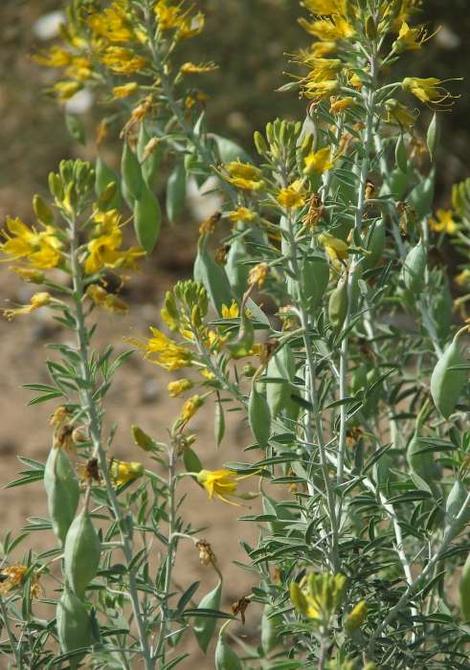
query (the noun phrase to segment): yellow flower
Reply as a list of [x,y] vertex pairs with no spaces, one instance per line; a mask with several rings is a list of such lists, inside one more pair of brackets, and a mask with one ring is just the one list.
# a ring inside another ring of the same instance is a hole
[[230,306],[222,305],[221,312],[222,318],[227,319],[231,319],[238,318],[240,314],[239,306],[235,300],[233,300]]
[[[10,566],[0,569],[0,597],[4,596],[16,587],[22,586],[26,578],[29,568],[23,564],[15,564]],[[31,588],[30,592],[32,597],[40,597],[42,590],[39,581],[39,576],[35,573],[33,573],[30,578]]]
[[391,124],[397,124],[405,128],[410,128],[415,124],[417,117],[417,113],[410,110],[404,105],[395,99],[386,100],[386,109],[385,122]]
[[113,87],[112,92],[114,99],[120,99],[128,97],[132,95],[138,91],[139,87],[138,83],[134,82],[130,82],[123,85]]
[[41,52],[33,56],[34,61],[45,67],[58,68],[62,68],[68,66],[72,60],[72,54],[61,47],[57,46],[53,46],[46,51]]
[[346,584],[346,578],[343,574],[321,573],[311,573],[302,579],[300,583],[292,582],[289,587],[291,600],[298,611],[311,620],[317,620],[326,624],[339,607],[343,598]]
[[249,273],[249,277],[248,282],[251,287],[256,284],[259,288],[263,286],[269,273],[269,266],[265,263],[259,263],[252,268]]
[[311,69],[307,77],[308,80],[316,82],[320,82],[333,80],[343,67],[341,60],[337,59],[323,58],[308,56],[303,61],[305,65],[308,65]]
[[117,74],[129,75],[140,71],[145,68],[147,64],[147,60],[143,57],[137,55],[132,51],[126,48],[114,46],[108,46],[105,50],[101,58],[104,65]]
[[165,0],[157,0],[154,10],[158,21],[158,27],[163,31],[174,29],[178,29],[182,22],[181,14],[182,14],[181,8],[177,6],[168,6],[168,2]]
[[303,188],[303,180],[299,179],[292,183],[287,187],[281,189],[278,194],[277,199],[278,203],[284,208],[289,209],[297,208],[301,207],[305,204],[306,198],[305,192]]
[[65,69],[65,74],[72,79],[78,80],[80,82],[86,81],[87,79],[91,78],[92,74],[92,64],[89,58],[82,56],[77,56],[72,58],[70,65]]
[[458,229],[458,225],[455,221],[453,217],[453,213],[451,210],[447,210],[439,209],[436,213],[436,219],[429,219],[429,225],[432,230],[436,232],[443,232],[450,235],[455,233]]
[[37,232],[34,228],[30,228],[18,218],[12,218],[8,217],[6,221],[6,230],[2,232],[6,241],[0,245],[0,252],[7,256],[9,260],[26,260],[32,268],[40,270],[50,269],[58,266],[62,259],[60,250],[62,245],[60,241],[57,237],[53,228],[49,226],[44,226],[44,230]]
[[196,394],[192,396],[187,400],[185,402],[182,408],[179,419],[182,423],[186,424],[195,415],[198,410],[204,403],[204,399],[200,396]]
[[122,486],[139,478],[144,474],[144,467],[142,463],[138,462],[131,462],[121,461],[113,458],[110,463],[110,475],[112,480],[117,487]]
[[336,80],[326,80],[321,82],[311,81],[306,81],[303,86],[304,93],[307,98],[317,102],[330,97],[339,90],[339,82]]
[[186,62],[181,66],[180,71],[183,75],[190,74],[197,74],[211,72],[217,70],[218,66],[212,62],[197,64],[190,62]]
[[29,314],[36,310],[48,305],[51,301],[51,297],[49,293],[45,292],[35,293],[31,298],[30,303],[21,307],[12,309],[7,309],[3,310],[4,316],[10,321],[15,317],[21,315]]
[[126,341],[144,352],[145,358],[154,363],[170,371],[178,370],[191,365],[192,359],[192,355],[190,351],[184,347],[175,343],[167,336],[157,328],[151,327],[152,337],[143,342],[134,338],[127,338]]
[[192,381],[186,378],[183,378],[178,380],[171,382],[167,385],[167,389],[170,397],[177,397],[193,387]]
[[344,241],[328,233],[322,233],[318,239],[320,244],[324,247],[327,254],[334,262],[345,260],[348,256],[349,250],[348,244]]
[[96,236],[91,239],[87,246],[88,255],[85,261],[84,268],[86,274],[93,274],[98,272],[104,268],[127,268],[132,269],[136,267],[137,260],[146,253],[137,247],[131,247],[125,251],[120,249],[122,243],[121,218],[117,210],[107,210],[109,211],[97,213],[94,220],[97,225],[94,231]]
[[422,26],[411,28],[405,20],[401,26],[396,40],[393,45],[395,51],[400,52],[407,50],[419,50],[424,43],[430,39],[435,33],[430,35],[424,27]]
[[229,500],[229,497],[244,497],[237,493],[238,482],[252,476],[257,473],[242,476],[238,476],[232,471],[225,468],[214,470],[202,469],[197,475],[197,481],[203,486],[211,500],[215,497],[229,504],[239,505],[232,500]]
[[468,284],[470,284],[470,269],[465,269],[457,275],[454,279],[454,280],[457,285],[462,287]]
[[431,103],[438,106],[441,105],[448,106],[452,104],[451,102],[445,103],[458,97],[453,95],[440,85],[450,80],[443,80],[433,77],[426,78],[408,77],[402,81],[402,86],[405,91],[409,92],[419,99],[422,103]]
[[331,153],[330,148],[326,147],[310,153],[304,159],[305,168],[304,166],[304,174],[310,176],[315,173],[322,174],[333,167],[333,162],[331,158]]
[[125,314],[128,310],[127,304],[117,296],[109,293],[105,289],[100,286],[95,284],[88,286],[86,294],[94,304],[112,313]]
[[332,41],[324,41],[320,42],[317,42],[312,45],[310,49],[310,52],[313,57],[320,58],[330,55],[336,51],[337,47],[336,42]]
[[340,14],[344,14],[344,0],[304,0],[303,4],[307,10],[314,14],[323,15]]
[[238,161],[233,161],[225,164],[225,168],[228,174],[227,180],[234,185],[234,186],[243,190],[261,190],[265,184],[262,178],[262,174],[260,169],[251,164],[245,163]]
[[246,207],[241,206],[236,209],[228,212],[228,217],[234,224],[240,221],[244,221],[248,222],[254,220],[256,217],[256,213]]
[[349,632],[351,632],[358,629],[365,620],[367,613],[367,604],[365,600],[362,600],[358,602],[347,616],[345,622],[345,629]]
[[335,98],[331,100],[330,107],[330,112],[334,115],[339,114],[343,112],[348,109],[356,103],[353,97],[348,96],[343,98]]
[[328,18],[315,20],[310,22],[303,18],[299,19],[299,24],[311,35],[325,42],[333,42],[347,39],[353,36],[355,32],[353,27],[349,24],[347,20],[337,15],[334,15]]
[[182,39],[186,39],[194,37],[200,34],[204,28],[205,22],[205,18],[203,12],[197,12],[194,16],[188,17],[182,22],[179,28],[178,32],[178,36]]
[[127,42],[133,40],[134,34],[125,11],[125,4],[122,0],[118,0],[102,11],[98,13],[92,13],[88,19],[88,25],[95,36],[103,38],[110,42],[119,43]]
[[172,5],[166,0],[157,0],[154,10],[157,18],[159,29],[163,31],[173,30],[177,31],[177,36],[182,39],[186,39],[198,35],[203,30],[205,21],[203,14],[199,12],[191,16],[188,11],[184,12],[180,5]]
[[61,101],[65,101],[69,99],[75,95],[83,87],[80,83],[76,81],[61,81],[54,84],[53,89],[54,92]]

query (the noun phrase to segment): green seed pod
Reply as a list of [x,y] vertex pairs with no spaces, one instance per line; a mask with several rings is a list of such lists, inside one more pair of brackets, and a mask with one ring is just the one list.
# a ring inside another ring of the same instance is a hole
[[278,615],[272,615],[274,608],[270,605],[266,605],[263,611],[261,627],[261,643],[264,654],[267,655],[280,644],[280,630],[282,626],[282,618]]
[[[121,200],[118,186],[119,182],[118,177],[110,167],[98,156],[96,161],[95,180],[95,192],[98,198],[98,202],[100,210],[118,209],[121,204]],[[114,190],[112,187],[114,184]]]
[[459,348],[458,337],[455,337],[451,343],[446,349],[437,363],[433,371],[431,378],[431,393],[435,406],[446,419],[454,410],[460,395],[467,381],[467,371],[464,369],[458,369],[458,366],[462,366],[466,363]]
[[427,260],[427,253],[424,244],[420,241],[417,245],[410,250],[404,262],[402,270],[402,278],[406,288],[412,292],[416,296],[422,288],[424,284],[424,278]]
[[122,189],[123,197],[131,210],[134,206],[134,202],[140,198],[145,184],[143,179],[140,165],[137,157],[125,141],[123,149],[121,161]]
[[258,131],[255,131],[253,139],[257,151],[260,155],[264,155],[268,153],[268,147],[265,139],[262,134]]
[[227,276],[232,290],[236,298],[240,301],[246,289],[248,281],[249,267],[244,262],[247,257],[247,250],[241,238],[237,237],[232,242],[226,259],[225,270]]
[[463,616],[465,622],[470,622],[470,552],[465,563],[462,574],[459,586],[460,600],[460,605]]
[[328,308],[328,314],[331,325],[338,332],[342,327],[348,311],[348,292],[347,281],[341,279],[337,287],[332,292],[330,296]]
[[174,223],[182,213],[185,207],[186,195],[186,171],[183,163],[178,164],[170,175],[167,182],[166,199],[166,212],[170,223]]
[[396,145],[395,152],[395,162],[398,169],[402,172],[406,174],[408,171],[408,157],[404,141],[403,135],[400,135]]
[[134,441],[137,446],[145,451],[149,452],[154,451],[158,451],[158,448],[154,440],[137,425],[132,425],[131,430]]
[[369,269],[376,266],[383,256],[385,245],[385,221],[382,219],[374,223],[368,233],[366,244],[366,248],[369,253],[362,261],[362,267],[365,269]]
[[33,209],[36,217],[38,221],[45,225],[52,225],[54,221],[54,216],[52,211],[48,204],[45,201],[39,194],[35,194],[33,198]]
[[226,642],[223,634],[218,637],[215,653],[215,666],[216,670],[242,670],[241,662],[238,656]]
[[87,587],[91,581],[96,575],[98,569],[101,551],[101,543],[89,515],[88,511],[84,510],[81,514],[76,517],[72,523],[68,531],[65,542],[64,551],[64,571],[68,584],[75,594],[79,597],[83,596]]
[[[202,651],[206,653],[208,647],[215,630],[217,618],[206,616],[195,617],[193,628],[198,643]],[[222,587],[222,583],[220,580],[216,587],[202,598],[197,608],[205,609],[218,610],[220,606]]]
[[[461,480],[457,479],[454,483],[448,495],[446,502],[446,515],[447,523],[450,525],[454,523],[466,500],[468,492],[465,486]],[[457,535],[470,520],[470,508],[469,506],[460,521],[456,530]]]
[[411,476],[418,489],[425,490],[433,494],[436,488],[434,480],[439,477],[439,469],[433,458],[432,452],[427,451],[423,451],[425,445],[416,432],[408,444],[406,457],[410,470]]
[[276,379],[276,382],[268,382],[266,385],[266,397],[272,418],[276,418],[289,401],[290,397],[290,386],[289,381],[293,381],[295,366],[291,349],[288,345],[283,345],[271,358],[268,364],[266,373],[268,378]]
[[435,112],[428,127],[426,141],[430,157],[433,162],[435,158],[436,147],[438,146],[439,140],[438,114]]
[[[84,647],[88,647],[93,641],[89,614],[85,605],[79,598],[66,588],[62,596],[57,605],[57,612],[56,616],[57,624],[57,629],[60,646],[63,653],[69,653]],[[72,657],[69,661],[71,670],[75,670],[78,666],[81,659],[85,654]]]
[[140,196],[136,197],[134,201],[134,228],[139,245],[148,253],[152,252],[158,239],[160,230],[162,217],[160,205],[157,197],[151,192],[147,186],[143,186]]
[[62,448],[51,448],[45,467],[44,476],[44,485],[48,501],[48,510],[54,532],[62,545],[64,543],[68,529],[74,518],[80,495],[79,484],[69,457]]
[[62,181],[59,176],[55,172],[49,173],[48,181],[50,193],[54,196],[57,201],[61,202],[63,198],[64,193]]
[[329,266],[325,257],[318,256],[313,258],[307,259],[302,263],[300,277],[301,287],[303,298],[309,311],[313,314],[321,303],[327,287],[329,279]]
[[140,166],[142,176],[146,184],[150,188],[159,168],[163,154],[163,143],[156,137],[151,136],[147,130],[143,122],[140,128],[137,146],[137,154]]
[[219,399],[216,403],[215,407],[214,424],[214,433],[216,442],[216,446],[219,447],[223,440],[225,433],[225,416],[223,407],[222,403]]
[[267,445],[271,431],[271,412],[267,401],[265,395],[259,392],[256,388],[256,384],[253,383],[248,405],[248,420],[252,432],[259,445],[263,447]]
[[224,268],[216,262],[207,247],[208,235],[202,235],[199,239],[197,255],[194,265],[194,279],[205,287],[212,304],[216,311],[220,314],[223,305],[230,306],[232,302],[233,298],[231,287]]

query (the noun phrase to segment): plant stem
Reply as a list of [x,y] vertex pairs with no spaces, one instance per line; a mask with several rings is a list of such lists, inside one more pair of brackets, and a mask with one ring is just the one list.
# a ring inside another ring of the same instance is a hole
[[[310,331],[310,318],[301,297],[299,302],[298,309],[302,330],[302,336],[306,358],[306,392],[312,408],[308,413],[306,425],[306,440],[313,445],[312,422],[313,417],[319,449],[320,466],[324,483],[327,506],[332,532],[331,563],[332,569],[336,572],[340,570],[339,544],[339,531],[335,506],[335,497],[331,485],[328,468],[328,462],[321,418],[316,390],[316,360],[312,345]],[[301,273],[298,261],[298,249],[292,225],[291,217],[288,217],[285,231],[289,247],[291,268],[299,286]],[[310,484],[309,488],[311,495],[313,490]]]
[[[174,558],[178,535],[174,530],[176,513],[175,506],[175,497],[177,477],[176,476],[176,457],[175,448],[172,446],[169,453],[168,478],[168,500],[169,504],[168,517],[168,544],[165,571],[164,598],[169,594],[171,587]],[[163,665],[165,661],[165,638],[167,633],[168,613],[168,604],[166,598],[162,603],[162,608],[159,636],[153,656],[156,659],[160,659]]]
[[[354,228],[357,233],[361,231],[366,202],[365,196],[366,184],[371,164],[370,154],[372,148],[376,110],[376,93],[378,70],[378,63],[375,42],[371,47],[371,53],[369,57],[371,80],[371,84],[365,96],[365,106],[366,112],[363,154],[358,185],[358,197],[355,212],[355,221]],[[343,328],[346,332],[341,344],[339,375],[339,398],[342,400],[346,398],[348,393],[349,337],[348,329],[350,325],[352,301],[354,296],[354,285],[360,261],[353,261],[347,279],[348,306]],[[346,438],[348,418],[348,409],[344,402],[340,408],[340,425],[338,439],[338,456],[337,481],[338,487],[343,483],[346,446]],[[342,498],[340,494],[337,509],[337,515],[340,521],[342,512]]]
[[[93,445],[94,455],[98,460],[101,474],[104,480],[107,493],[114,518],[119,528],[124,556],[129,567],[133,558],[132,537],[132,528],[128,518],[121,509],[109,472],[106,452],[102,445],[101,426],[100,414],[93,395],[93,383],[90,371],[88,348],[89,344],[89,336],[85,321],[82,302],[84,294],[84,288],[82,271],[78,256],[78,233],[76,219],[71,219],[70,224],[70,234],[71,267],[74,293],[76,332],[81,372],[85,387],[80,392],[80,398],[83,409],[88,417],[90,437]],[[139,639],[146,670],[154,670],[154,665],[151,656],[145,628],[144,618],[141,610],[135,573],[133,569],[129,569],[128,573],[129,585],[129,591]]]

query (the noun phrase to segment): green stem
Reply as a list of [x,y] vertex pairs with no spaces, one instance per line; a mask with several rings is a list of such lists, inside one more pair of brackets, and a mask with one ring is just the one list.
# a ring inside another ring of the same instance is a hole
[[[375,44],[372,44],[370,57],[371,79],[371,85],[365,97],[366,114],[363,155],[358,185],[358,196],[355,214],[355,231],[360,232],[366,203],[365,197],[366,183],[371,164],[370,155],[373,141],[374,123],[376,112],[376,91],[378,71],[378,62]],[[353,298],[354,284],[360,261],[353,261],[349,272],[347,288],[348,296],[348,308],[343,328],[346,332],[341,344],[339,374],[339,399],[345,399],[348,394],[349,337],[349,329],[351,317],[351,305]],[[338,439],[338,454],[337,483],[339,487],[343,482],[346,447],[346,438],[348,418],[347,404],[343,403],[340,408],[340,425]],[[337,513],[339,520],[341,520],[342,508],[342,498],[340,494],[338,502]]]
[[[302,336],[306,358],[306,392],[312,408],[308,413],[305,427],[307,441],[313,446],[312,417],[314,422],[319,449],[320,466],[324,483],[328,512],[330,519],[332,535],[331,560],[332,569],[336,572],[340,570],[339,544],[339,531],[335,506],[335,497],[331,485],[322,423],[316,388],[316,360],[311,341],[309,316],[301,297],[299,302],[298,309],[302,330]],[[301,273],[298,261],[298,248],[290,217],[288,217],[285,232],[289,245],[291,269],[299,284]],[[311,495],[313,490],[311,485],[309,485]]]
[[169,610],[167,601],[167,597],[170,592],[172,579],[173,566],[175,558],[175,551],[179,534],[174,531],[176,514],[175,501],[176,484],[177,480],[176,471],[176,455],[174,447],[171,446],[169,456],[168,479],[168,501],[169,505],[168,520],[168,544],[165,571],[164,598],[162,602],[162,610],[159,635],[153,658],[161,660],[161,664],[165,664],[165,640],[167,633],[169,615]]
[[[88,417],[90,437],[93,445],[94,455],[98,460],[101,473],[105,483],[106,490],[114,518],[118,525],[122,543],[122,548],[128,567],[133,560],[132,531],[128,517],[122,512],[109,472],[106,450],[102,447],[101,424],[100,414],[93,396],[93,382],[91,377],[88,352],[89,336],[86,325],[82,302],[84,294],[84,285],[81,266],[78,255],[78,233],[76,220],[71,220],[70,224],[71,230],[71,267],[73,283],[75,308],[76,332],[81,372],[84,383],[84,387],[80,394],[81,403]],[[141,610],[135,573],[134,569],[129,569],[128,575],[130,596],[141,648],[146,670],[154,670],[154,665],[151,656],[146,634],[144,619]]]

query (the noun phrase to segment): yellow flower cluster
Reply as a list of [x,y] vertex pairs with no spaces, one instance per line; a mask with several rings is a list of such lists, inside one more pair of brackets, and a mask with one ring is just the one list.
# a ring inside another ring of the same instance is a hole
[[154,327],[149,328],[153,336],[144,341],[139,340],[135,338],[129,338],[125,340],[143,352],[146,359],[170,371],[178,370],[190,366],[193,358],[191,351],[187,348],[177,344],[161,331]]
[[113,458],[110,463],[110,467],[109,469],[111,478],[116,487],[119,487],[136,480],[144,474],[144,467],[142,463],[121,461]]
[[144,251],[137,247],[131,247],[125,250],[121,249],[123,238],[121,229],[122,225],[121,220],[121,216],[117,210],[109,210],[105,212],[99,212],[95,215],[94,220],[95,226],[90,240],[87,246],[87,257],[84,264],[84,268],[86,275],[94,274],[105,268],[118,269],[118,268],[131,269],[135,269],[137,264],[138,259],[145,255]]
[[290,585],[290,597],[297,611],[308,618],[323,623],[327,623],[332,615],[335,613],[341,604],[344,594],[346,586],[346,577],[342,574],[320,573],[311,573],[302,579],[300,583],[294,581]]
[[[24,584],[29,568],[23,564],[15,564],[10,566],[4,567],[0,570],[0,597],[4,596],[14,589],[20,587]],[[39,597],[42,591],[37,573],[33,573],[31,577],[31,597]]]
[[154,9],[157,20],[158,27],[162,32],[173,31],[175,39],[187,39],[196,36],[202,32],[205,22],[205,17],[201,12],[193,13],[191,9],[185,8],[181,2],[172,2],[169,0],[157,0]]
[[458,225],[455,220],[454,215],[452,211],[448,210],[439,209],[436,213],[436,218],[431,218],[429,221],[429,225],[431,229],[435,232],[443,232],[450,235],[456,233],[458,229]]
[[302,207],[306,201],[306,193],[304,187],[304,180],[298,179],[293,182],[288,186],[281,189],[276,197],[278,202],[284,209],[296,209]]
[[59,266],[62,260],[62,243],[57,235],[57,231],[51,226],[40,224],[43,230],[37,230],[28,226],[18,218],[7,218],[5,229],[2,234],[6,242],[0,243],[0,252],[6,256],[8,261],[23,261],[31,268],[38,270],[50,269]]
[[147,59],[137,54],[128,48],[113,45],[107,47],[104,51],[101,58],[103,64],[113,72],[117,74],[125,75],[129,75],[137,73],[143,70],[147,64]]
[[237,188],[242,190],[253,191],[260,191],[265,187],[265,183],[263,179],[261,170],[255,166],[251,164],[238,161],[233,161],[225,164],[226,177],[227,181]]

